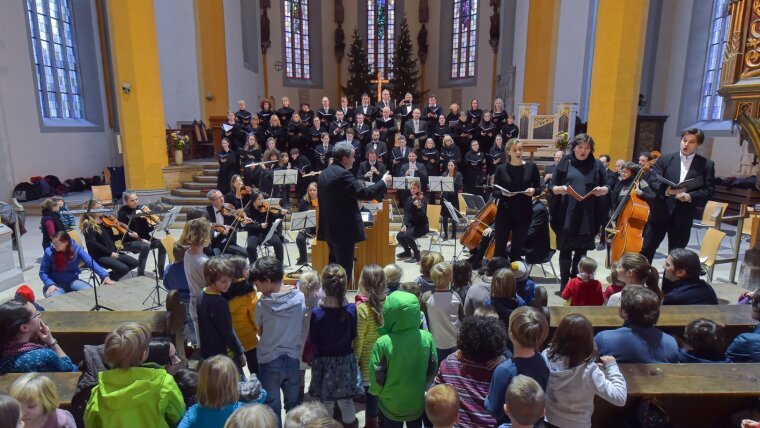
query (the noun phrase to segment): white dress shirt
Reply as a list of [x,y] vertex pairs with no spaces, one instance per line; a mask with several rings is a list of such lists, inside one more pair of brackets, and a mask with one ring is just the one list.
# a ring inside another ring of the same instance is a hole
[[695,154],[693,152],[690,156],[686,156],[679,152],[681,166],[680,173],[679,182],[683,182],[686,176],[694,158]]

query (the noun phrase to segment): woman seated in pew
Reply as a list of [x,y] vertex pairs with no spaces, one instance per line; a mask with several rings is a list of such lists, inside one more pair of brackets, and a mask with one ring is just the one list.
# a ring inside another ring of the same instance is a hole
[[[726,351],[727,358],[732,362],[760,362],[760,323],[755,327],[754,332],[744,333],[736,337]],[[754,320],[760,321],[760,288],[753,293],[751,304],[751,315]]]
[[716,294],[711,285],[701,279],[699,275],[705,275],[698,254],[690,250],[677,248],[671,251],[665,262],[662,288],[665,293],[662,305],[718,305],[718,300]]
[[25,428],[76,428],[76,423],[71,413],[67,410],[59,409],[59,397],[56,385],[53,380],[43,374],[37,373],[28,373],[15,380],[9,390],[9,395],[19,401],[22,405],[22,418]]
[[684,337],[684,341],[690,349],[681,348],[678,352],[678,359],[680,363],[723,363],[727,362],[725,351],[725,337],[724,328],[711,320],[703,318],[699,318],[690,322],[685,328]]
[[43,292],[46,298],[64,294],[68,292],[84,290],[92,287],[88,283],[79,279],[80,269],[80,262],[83,267],[90,268],[102,280],[102,284],[109,285],[117,283],[109,277],[109,273],[90,257],[85,250],[72,240],[68,232],[59,232],[54,235],[51,246],[46,249],[40,265],[39,276],[43,283]]
[[16,298],[0,305],[0,374],[9,373],[40,372],[67,372],[76,371],[76,366],[61,348],[47,326],[40,317],[41,313],[36,310],[34,306],[23,298]]
[[[617,281],[624,285],[623,287],[630,285],[642,285],[654,292],[660,301],[664,298],[659,286],[659,275],[656,269],[650,265],[646,257],[638,253],[625,253],[614,266],[617,276]],[[607,306],[620,306],[621,302],[622,290],[613,294],[607,300]]]
[[[116,282],[132,270],[138,267],[139,263],[137,259],[124,253],[119,252],[114,242],[122,239],[122,235],[114,232],[114,228],[103,225],[103,215],[100,213],[86,213],[81,216],[80,226],[89,254],[100,266],[111,269],[110,277]],[[103,207],[99,204],[96,204],[92,207],[96,209]]]

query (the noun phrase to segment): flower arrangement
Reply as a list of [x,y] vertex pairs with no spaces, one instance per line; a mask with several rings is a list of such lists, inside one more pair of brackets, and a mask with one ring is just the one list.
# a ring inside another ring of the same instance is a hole
[[570,141],[570,137],[568,132],[562,132],[554,135],[554,140],[557,151],[558,150],[566,151],[569,145]]
[[172,145],[175,150],[182,150],[188,145],[190,141],[190,137],[186,135],[183,135],[178,132],[171,133]]

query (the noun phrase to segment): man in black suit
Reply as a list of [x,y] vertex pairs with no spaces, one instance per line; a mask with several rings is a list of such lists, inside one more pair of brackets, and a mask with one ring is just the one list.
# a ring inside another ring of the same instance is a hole
[[362,180],[369,181],[376,184],[386,172],[386,167],[382,162],[378,160],[377,152],[370,148],[367,154],[367,160],[360,164],[357,174],[357,178]]
[[[679,152],[665,155],[658,158],[652,170],[652,181],[650,185],[656,196],[650,203],[650,212],[649,221],[645,230],[643,247],[641,252],[651,263],[656,251],[666,234],[668,234],[668,252],[678,248],[686,248],[689,240],[693,217],[697,208],[704,206],[714,193],[715,176],[714,162],[695,153],[704,140],[704,134],[698,127],[683,131]],[[696,184],[680,189],[675,189],[654,178],[659,175],[674,183],[679,183],[689,179],[695,179]]]
[[336,113],[336,120],[329,124],[329,131],[332,143],[340,142],[345,140],[345,131],[349,128],[350,124],[346,121],[344,119],[343,111],[339,109]]
[[395,136],[398,131],[395,119],[391,116],[392,112],[390,108],[387,107],[382,110],[382,116],[377,118],[375,122],[375,129],[380,131],[380,139],[386,142],[388,146],[392,147],[395,142]]
[[368,94],[364,93],[361,98],[361,105],[357,109],[357,114],[360,113],[365,116],[365,120],[367,124],[371,124],[376,118],[378,114],[378,111],[376,107],[370,104],[370,98]]
[[413,102],[412,93],[406,93],[404,98],[399,104],[396,110],[396,114],[400,119],[400,128],[403,130],[407,121],[411,120],[413,111],[416,108]]
[[390,166],[391,170],[393,176],[401,176],[401,167],[408,162],[408,155],[413,149],[408,148],[406,139],[403,135],[399,135],[397,143],[398,143],[398,147],[393,147],[391,151],[391,162]]
[[376,129],[371,132],[371,141],[365,146],[364,151],[368,153],[371,149],[375,151],[379,160],[387,165],[387,160],[390,155],[386,143],[380,140],[380,131]]
[[[403,130],[403,135],[405,135],[410,143],[410,146],[418,148],[423,148],[424,142],[428,135],[428,129],[427,122],[420,119],[421,113],[419,108],[414,108],[411,119],[406,121]],[[421,140],[418,144],[414,144],[419,140]]]
[[213,225],[223,227],[224,231],[216,231],[212,226],[212,237],[210,246],[215,255],[220,255],[223,251],[228,254],[233,254],[247,257],[247,250],[235,244],[236,240],[236,232],[229,227],[234,221],[235,217],[231,215],[223,215],[223,208],[225,204],[224,197],[219,190],[214,189],[208,192],[207,197],[209,201],[210,205],[206,206],[206,215],[209,221]]
[[381,93],[381,101],[377,102],[376,107],[378,117],[381,111],[385,108],[389,108],[392,116],[397,108],[396,103],[390,99],[390,93],[388,89],[383,89]]
[[332,156],[333,145],[330,142],[330,137],[328,133],[322,133],[320,137],[321,143],[320,145],[315,146],[314,150],[316,158],[314,169],[318,171],[325,169],[330,163],[330,159]]
[[439,116],[443,114],[443,109],[437,105],[437,100],[435,95],[429,96],[428,104],[425,108],[423,112],[423,119],[429,123],[431,128],[437,124]]
[[355,136],[360,141],[362,145],[366,145],[370,141],[372,132],[371,123],[366,122],[365,117],[362,113],[357,113],[355,117],[356,118],[356,122],[353,127],[356,133]]
[[317,115],[320,119],[321,125],[327,128],[336,118],[336,111],[330,107],[330,102],[328,97],[322,97],[322,107],[318,110]]
[[381,181],[369,186],[362,180],[359,180],[350,173],[355,157],[354,151],[350,144],[342,141],[334,146],[332,153],[334,162],[320,174],[318,182],[318,204],[320,211],[318,229],[318,239],[327,241],[330,251],[329,260],[343,266],[347,273],[350,285],[353,271],[355,244],[365,240],[366,236],[359,206],[361,201],[371,199],[377,194],[384,191],[392,182],[391,176],[386,173]]

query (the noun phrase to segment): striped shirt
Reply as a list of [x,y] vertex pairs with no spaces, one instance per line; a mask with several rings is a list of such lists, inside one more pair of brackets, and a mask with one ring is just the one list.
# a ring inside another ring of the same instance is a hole
[[484,362],[484,363],[467,360],[458,351],[448,356],[440,365],[440,368],[433,384],[448,384],[457,390],[460,399],[459,420],[456,427],[495,427],[496,421],[484,407],[485,398],[488,394],[493,372],[498,363]]

